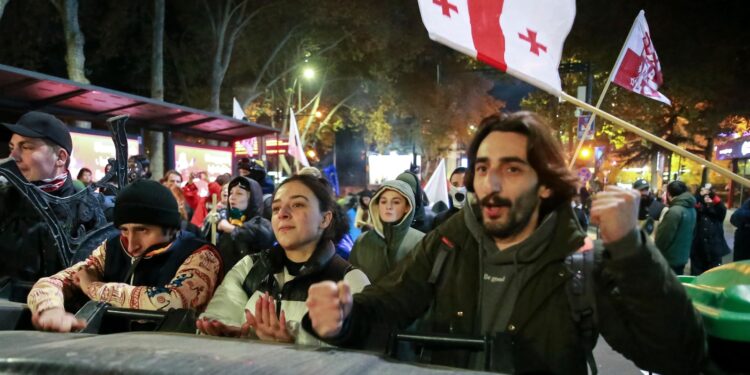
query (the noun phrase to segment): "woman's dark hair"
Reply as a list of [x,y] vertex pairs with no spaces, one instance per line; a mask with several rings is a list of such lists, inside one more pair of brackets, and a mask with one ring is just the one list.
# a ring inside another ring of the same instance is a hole
[[82,178],[83,174],[87,172],[90,174],[92,174],[92,172],[90,169],[83,167],[85,168],[81,168],[79,171],[76,179],[79,180]]
[[362,209],[367,210],[369,205],[369,202],[366,206],[362,200],[366,197],[371,199],[373,195],[373,191],[366,189],[358,193],[358,203]]
[[466,174],[467,170],[467,168],[465,167],[458,167],[454,169],[449,178],[450,179],[456,174]]
[[174,174],[180,177],[180,180],[183,181],[183,177],[182,174],[175,170],[167,170],[169,171],[165,172],[161,180],[160,181],[161,183],[165,183],[169,177],[170,175]]
[[329,210],[332,214],[332,219],[330,224],[324,231],[320,240],[329,240],[335,243],[339,242],[349,230],[349,225],[348,218],[340,206],[336,203],[330,183],[325,178],[317,178],[311,175],[298,174],[290,177],[282,182],[275,190],[273,200],[277,191],[283,186],[291,182],[298,182],[303,184],[312,191],[318,201],[321,214]]
[[555,138],[553,131],[542,117],[526,110],[509,114],[497,114],[489,116],[482,120],[479,130],[470,145],[467,153],[469,164],[465,177],[465,183],[468,191],[474,192],[474,176],[478,149],[485,138],[492,132],[509,132],[521,134],[527,137],[527,156],[529,163],[538,175],[540,184],[552,190],[552,195],[542,201],[541,212],[545,214],[555,209],[564,202],[568,201],[576,194],[578,178],[566,165],[566,159],[560,142]]
[[222,186],[228,183],[232,180],[232,175],[228,173],[224,173],[216,177],[215,182]]

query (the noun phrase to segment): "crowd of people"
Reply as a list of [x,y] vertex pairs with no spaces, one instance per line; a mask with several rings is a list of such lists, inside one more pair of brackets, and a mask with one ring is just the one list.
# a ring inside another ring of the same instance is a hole
[[[632,184],[633,189],[638,191],[641,195],[638,217],[639,225],[654,241],[676,275],[685,275],[688,268],[690,275],[697,276],[712,268],[722,265],[725,257],[733,253],[732,261],[737,261],[750,259],[750,241],[746,241],[744,236],[750,236],[750,199],[746,202],[730,216],[730,223],[736,227],[734,249],[730,249],[725,236],[724,224],[727,216],[727,207],[717,193],[716,188],[710,184],[697,187],[693,193],[684,181],[676,180],[664,184],[663,192],[654,192],[647,180],[639,179]],[[581,195],[575,197],[573,206],[582,227],[586,228],[588,221],[587,209],[576,198],[589,195],[585,188],[581,188]]]
[[[235,175],[223,175],[210,182],[204,172],[185,179],[178,171],[167,171],[158,182],[151,180],[147,161],[133,159],[131,182],[116,193],[110,216],[119,233],[100,244],[87,258],[64,266],[44,243],[28,243],[28,231],[45,232],[17,206],[4,206],[0,234],[13,230],[14,242],[0,241],[0,275],[34,283],[25,299],[37,329],[62,332],[76,331],[85,325],[71,314],[86,300],[103,301],[115,306],[149,310],[192,308],[201,313],[196,325],[198,333],[310,345],[326,345],[381,351],[389,344],[389,332],[405,329],[462,336],[492,336],[497,344],[489,368],[477,353],[452,348],[412,351],[411,359],[459,367],[508,372],[585,373],[598,336],[641,368],[661,373],[696,373],[706,365],[706,336],[699,316],[675,275],[682,274],[689,258],[693,274],[718,265],[729,250],[724,241],[722,223],[727,209],[709,185],[694,196],[680,180],[668,183],[663,209],[651,208],[658,201],[640,181],[631,190],[610,185],[588,198],[579,188],[578,178],[567,167],[562,147],[543,118],[528,112],[494,115],[484,119],[468,149],[469,168],[458,168],[450,174],[450,201],[436,212],[429,206],[417,174],[407,171],[390,181],[337,202],[330,183],[314,168],[306,168],[275,186],[260,163],[243,159]],[[36,113],[6,126],[12,133],[11,162],[26,180],[51,194],[70,195],[91,185],[91,170],[81,169],[76,189],[66,166],[72,147],[65,125],[52,116]],[[577,273],[568,261],[577,254],[589,254],[583,298],[589,320],[580,318],[569,289]],[[747,234],[750,223],[748,202],[732,216],[732,222]],[[588,224],[598,227],[599,239],[593,242],[585,231]],[[14,199],[11,185],[0,189],[0,200]]]

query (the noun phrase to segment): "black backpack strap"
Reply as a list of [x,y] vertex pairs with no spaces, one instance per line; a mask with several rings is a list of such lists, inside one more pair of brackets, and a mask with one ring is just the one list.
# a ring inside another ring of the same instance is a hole
[[571,309],[572,317],[580,336],[586,352],[586,359],[592,375],[596,375],[598,372],[593,354],[593,350],[598,336],[596,329],[596,314],[593,275],[595,256],[593,241],[586,236],[583,246],[565,259],[565,265],[572,275],[566,286],[566,291]]
[[448,255],[455,247],[452,241],[450,241],[446,236],[441,236],[438,252],[430,275],[428,279],[428,283],[432,284],[436,284],[441,273],[446,259]]

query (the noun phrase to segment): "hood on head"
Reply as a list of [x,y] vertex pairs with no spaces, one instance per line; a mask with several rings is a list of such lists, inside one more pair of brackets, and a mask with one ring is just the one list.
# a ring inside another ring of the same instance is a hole
[[[250,178],[242,176],[238,176],[230,181],[228,186],[228,190],[230,193],[232,188],[240,184],[242,189],[249,191],[250,195],[247,208],[245,211],[245,217],[249,219],[256,216],[261,216],[263,208],[263,194],[261,186],[254,180]],[[226,205],[230,208],[229,200],[227,197]]]
[[398,223],[394,224],[398,227],[404,226],[409,227],[413,220],[415,213],[415,199],[411,187],[405,182],[397,180],[391,180],[383,183],[382,185],[373,196],[370,203],[369,208],[370,221],[372,222],[374,230],[382,237],[384,238],[383,223],[380,219],[378,207],[378,201],[381,194],[388,190],[394,191],[405,197],[409,204],[409,209],[402,219]]
[[694,207],[697,201],[695,197],[688,191],[671,198],[671,200],[669,203],[670,206],[677,206],[675,205],[682,206],[688,208]]
[[410,186],[414,199],[414,204],[412,207],[415,213],[415,220],[419,221],[424,220],[425,215],[424,210],[424,204],[423,200],[424,194],[421,186],[419,180],[415,174],[410,172],[404,172],[397,176],[396,180],[398,180],[406,183]]

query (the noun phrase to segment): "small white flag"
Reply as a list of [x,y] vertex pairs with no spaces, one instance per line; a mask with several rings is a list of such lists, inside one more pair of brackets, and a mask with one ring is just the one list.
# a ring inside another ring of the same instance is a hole
[[289,136],[288,149],[287,153],[298,160],[303,166],[310,166],[305,154],[304,151],[297,126],[297,124],[293,110],[290,107],[290,123]]
[[442,158],[434,172],[425,186],[424,191],[429,201],[433,205],[439,201],[443,201],[448,208],[450,206],[448,190],[448,182],[445,165],[445,160]]
[[253,157],[255,155],[255,151],[257,148],[257,137],[252,137],[254,138],[244,139],[239,141],[239,142],[246,150],[249,157]]
[[244,111],[239,103],[236,98],[233,98],[233,113],[232,117],[238,120],[245,120],[246,117]]

